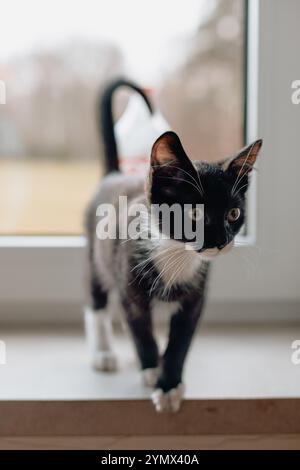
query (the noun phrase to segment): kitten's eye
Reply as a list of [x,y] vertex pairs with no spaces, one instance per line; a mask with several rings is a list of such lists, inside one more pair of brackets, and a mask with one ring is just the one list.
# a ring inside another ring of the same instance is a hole
[[232,223],[238,220],[240,216],[241,212],[239,208],[232,208],[228,213],[228,214],[227,218],[230,223]]
[[198,208],[194,208],[190,209],[188,213],[190,218],[195,221],[200,221],[202,219],[204,214],[201,208],[197,207]]

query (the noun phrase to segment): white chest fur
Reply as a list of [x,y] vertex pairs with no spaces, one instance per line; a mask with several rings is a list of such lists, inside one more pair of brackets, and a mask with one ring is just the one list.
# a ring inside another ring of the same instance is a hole
[[193,277],[200,268],[202,260],[198,253],[192,250],[185,249],[185,245],[180,242],[172,240],[161,240],[160,242],[152,253],[151,257],[160,274],[160,277],[165,284],[170,287],[174,284],[183,284],[191,281]]

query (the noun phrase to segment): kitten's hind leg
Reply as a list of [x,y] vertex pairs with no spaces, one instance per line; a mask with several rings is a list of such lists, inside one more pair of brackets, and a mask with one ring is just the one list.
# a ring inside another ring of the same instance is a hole
[[112,316],[109,307],[109,293],[105,290],[103,288],[98,280],[94,278],[91,282],[90,290],[91,298],[91,306],[86,307],[85,312],[85,327],[89,351],[91,364],[94,369],[108,372],[117,370],[117,359],[113,349],[113,339]]

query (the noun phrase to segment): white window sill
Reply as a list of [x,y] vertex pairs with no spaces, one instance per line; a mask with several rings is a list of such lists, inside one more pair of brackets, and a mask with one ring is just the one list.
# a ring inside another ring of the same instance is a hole
[[149,400],[149,392],[142,387],[131,344],[128,338],[118,338],[117,349],[122,362],[121,371],[113,375],[97,373],[90,370],[87,363],[84,337],[81,331],[64,328],[19,329],[13,328],[1,331],[1,339],[7,343],[7,365],[0,367],[1,382],[0,395],[0,436],[91,435],[123,435],[172,434],[176,435],[274,433],[300,433],[300,396],[299,367],[291,363],[291,342],[300,337],[299,327],[289,326],[202,326],[194,342],[186,367],[185,380],[187,387],[186,401],[176,418],[167,415],[159,416],[155,413]]
[[[80,236],[75,236],[69,235],[71,236],[0,236],[0,249],[3,248],[82,248],[86,246],[86,240],[84,235]],[[254,246],[255,242],[255,237],[252,235],[241,235],[236,238],[237,243],[242,243],[242,247],[245,246]]]
[[[105,374],[92,371],[89,367],[83,330],[63,326],[55,327],[25,327],[21,329],[16,325],[6,329],[2,327],[0,339],[6,341],[7,353],[7,364],[0,366],[1,381],[0,400],[45,399],[99,400],[116,399],[143,399],[149,397],[149,392],[141,384],[132,343],[126,334],[117,333],[117,352],[121,362],[120,372],[113,374]],[[192,399],[262,398],[267,397],[300,397],[300,383],[299,379],[300,367],[292,364],[291,359],[292,350],[291,345],[295,339],[300,339],[300,325],[219,325],[200,325],[187,362],[186,374],[187,398]],[[167,337],[167,332],[163,333],[163,328],[159,327],[159,340],[162,347]],[[24,377],[31,378],[24,381]]]

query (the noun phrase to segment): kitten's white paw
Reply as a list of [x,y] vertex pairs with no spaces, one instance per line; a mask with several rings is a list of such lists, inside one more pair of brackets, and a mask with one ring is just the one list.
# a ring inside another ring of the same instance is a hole
[[179,411],[184,394],[184,386],[181,382],[178,386],[164,393],[162,389],[157,389],[152,393],[151,398],[157,412],[161,412],[168,411],[177,412]]
[[113,372],[117,370],[118,368],[118,363],[116,355],[111,351],[95,351],[91,359],[91,364],[93,368],[99,371],[108,372]]
[[159,368],[148,368],[142,370],[142,378],[144,386],[152,388],[154,387],[157,381],[159,374]]

